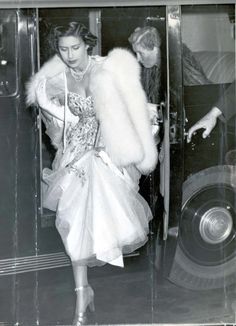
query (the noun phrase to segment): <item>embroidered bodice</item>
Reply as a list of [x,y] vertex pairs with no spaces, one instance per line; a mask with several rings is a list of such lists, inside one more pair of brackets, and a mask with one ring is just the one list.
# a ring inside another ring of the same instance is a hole
[[66,150],[76,156],[84,152],[94,148],[98,129],[98,122],[96,118],[95,111],[93,105],[93,101],[92,96],[84,97],[79,94],[72,92],[68,92],[68,106],[71,112],[79,118],[78,122],[74,123],[68,121],[66,128]]
[[95,112],[93,106],[93,101],[92,96],[84,97],[77,93],[71,92],[69,92],[68,95],[68,105],[70,109],[71,112],[76,115],[81,119],[93,117],[95,116]]

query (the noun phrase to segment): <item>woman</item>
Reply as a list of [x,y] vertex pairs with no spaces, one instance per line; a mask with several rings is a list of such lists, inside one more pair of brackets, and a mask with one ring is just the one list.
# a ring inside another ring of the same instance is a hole
[[28,104],[37,103],[41,109],[48,134],[57,151],[51,170],[44,168],[43,175],[44,207],[56,211],[56,226],[61,236],[68,254],[71,258],[77,293],[75,325],[85,324],[85,314],[87,307],[93,308],[94,293],[87,279],[87,266],[96,266],[108,263],[123,267],[123,253],[128,253],[143,245],[147,241],[148,223],[152,216],[148,205],[138,193],[138,181],[141,173],[148,173],[155,168],[157,157],[156,147],[151,133],[146,98],[139,79],[139,66],[132,54],[123,49],[115,49],[106,57],[90,56],[91,49],[96,43],[96,38],[80,23],[73,22],[53,29],[53,45],[56,55],[41,67],[40,71],[30,80],[27,89]]

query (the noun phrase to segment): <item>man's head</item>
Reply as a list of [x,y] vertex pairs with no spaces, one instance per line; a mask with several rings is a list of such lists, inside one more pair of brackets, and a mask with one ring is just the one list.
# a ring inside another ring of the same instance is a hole
[[133,49],[137,56],[138,61],[144,66],[144,67],[149,68],[153,67],[155,65],[159,65],[160,63],[160,51],[161,39],[159,34],[156,28],[148,26],[144,26],[146,27],[137,27],[128,39],[133,48]]

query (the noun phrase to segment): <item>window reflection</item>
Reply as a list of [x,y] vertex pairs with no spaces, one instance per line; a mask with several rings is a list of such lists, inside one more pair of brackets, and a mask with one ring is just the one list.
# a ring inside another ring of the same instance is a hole
[[192,8],[187,6],[183,8],[182,19],[183,58],[184,80],[185,86],[207,84],[214,84],[231,83],[235,78],[235,51],[234,28],[234,17],[233,6],[222,6],[218,7],[200,6]]
[[16,66],[16,37],[18,37],[16,33],[16,15],[12,12],[3,10],[0,14],[0,96],[8,96],[14,94],[16,90],[17,81]]

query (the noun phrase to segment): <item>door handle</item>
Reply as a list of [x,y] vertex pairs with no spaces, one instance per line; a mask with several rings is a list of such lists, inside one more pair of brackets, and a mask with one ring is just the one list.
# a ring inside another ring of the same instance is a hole
[[177,112],[170,112],[170,144],[176,144],[178,143],[177,136]]

